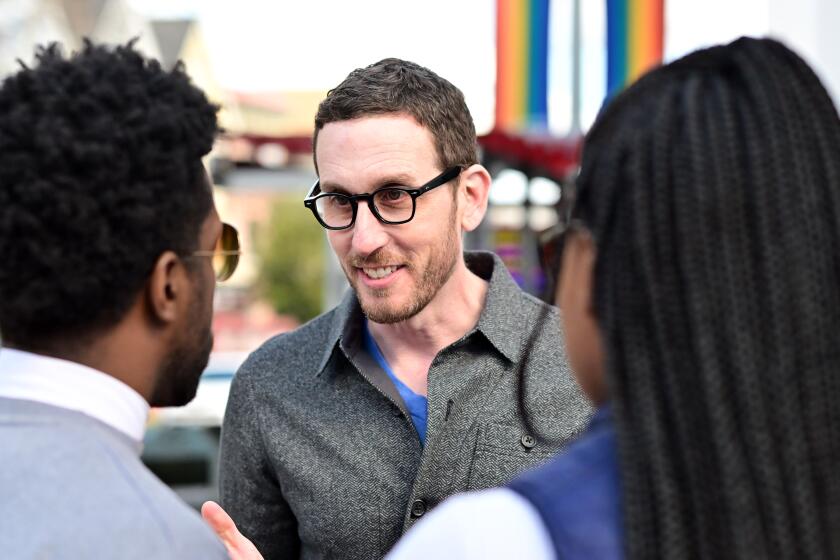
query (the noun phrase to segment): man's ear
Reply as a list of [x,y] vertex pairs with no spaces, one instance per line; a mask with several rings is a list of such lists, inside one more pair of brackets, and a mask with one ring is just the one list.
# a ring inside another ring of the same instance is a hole
[[155,263],[147,284],[147,299],[151,316],[155,320],[162,323],[172,323],[177,319],[178,313],[179,297],[183,297],[186,278],[186,273],[183,264],[177,255],[171,251],[166,251],[160,255]]
[[487,210],[488,198],[491,181],[489,173],[484,167],[478,164],[474,164],[463,171],[460,176],[460,184],[458,193],[461,219],[461,226],[464,231],[472,231],[477,228],[483,219]]

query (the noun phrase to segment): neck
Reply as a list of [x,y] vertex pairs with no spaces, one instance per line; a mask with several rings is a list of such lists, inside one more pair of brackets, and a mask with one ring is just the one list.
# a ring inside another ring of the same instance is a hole
[[398,323],[388,324],[369,322],[370,332],[388,362],[398,377],[416,392],[425,394],[428,369],[438,352],[467,334],[477,323],[484,305],[488,284],[469,270],[461,258],[451,276],[428,305],[412,318]]
[[13,344],[7,344],[8,347],[77,363],[97,370],[121,381],[136,391],[148,402],[154,388],[154,373],[158,369],[161,357],[147,336],[134,326],[132,320],[124,320],[105,332],[71,342],[47,343],[35,346]]
[[118,330],[108,334],[104,339],[98,341],[85,352],[79,355],[74,361],[101,371],[121,381],[133,389],[149,402],[154,389],[154,379],[160,362],[159,357],[152,347],[144,343],[136,337]]

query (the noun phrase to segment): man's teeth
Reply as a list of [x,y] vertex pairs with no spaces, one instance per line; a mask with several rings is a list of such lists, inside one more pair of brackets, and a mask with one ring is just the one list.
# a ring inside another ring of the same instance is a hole
[[372,268],[365,268],[363,269],[366,275],[372,278],[377,279],[383,278],[389,275],[395,271],[399,267],[393,266],[388,267]]

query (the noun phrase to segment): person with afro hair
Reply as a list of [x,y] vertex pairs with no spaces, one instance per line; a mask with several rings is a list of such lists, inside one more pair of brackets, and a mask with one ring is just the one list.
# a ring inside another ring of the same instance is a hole
[[236,231],[219,220],[202,157],[210,151],[218,130],[215,107],[191,81],[180,64],[169,72],[128,44],[109,48],[86,41],[82,49],[66,58],[57,44],[37,49],[35,63],[6,78],[0,87],[0,440],[0,551],[7,558],[225,558],[225,549],[197,515],[143,465],[139,458],[149,406],[179,406],[191,401],[212,347],[211,320],[215,281],[231,274],[239,256]]

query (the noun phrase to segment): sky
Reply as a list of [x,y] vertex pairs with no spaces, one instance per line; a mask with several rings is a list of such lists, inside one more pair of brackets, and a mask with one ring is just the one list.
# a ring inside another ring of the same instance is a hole
[[472,110],[485,121],[492,112],[495,69],[494,48],[495,0],[428,0],[418,1],[352,0],[267,1],[251,0],[222,1],[160,0],[131,0],[132,7],[143,13],[158,16],[193,15],[199,19],[221,85],[240,90],[326,90],[338,84],[351,70],[392,56],[414,61],[430,68],[462,89]]
[[[339,83],[353,69],[390,56],[413,60],[450,80],[463,91],[480,132],[492,127],[495,72],[495,0],[311,0],[305,1],[282,0],[128,0],[136,10],[150,17],[193,17],[199,20],[221,85],[236,90],[265,91],[327,89]],[[777,0],[666,0],[665,61],[671,60],[700,47],[734,39],[742,34],[766,35],[769,24],[769,3]],[[551,0],[550,93],[551,132],[563,134],[571,123],[570,68],[569,57],[571,30],[569,20],[573,0]],[[582,0],[582,83],[584,124],[591,122],[600,106],[605,87],[604,15],[606,0]]]

